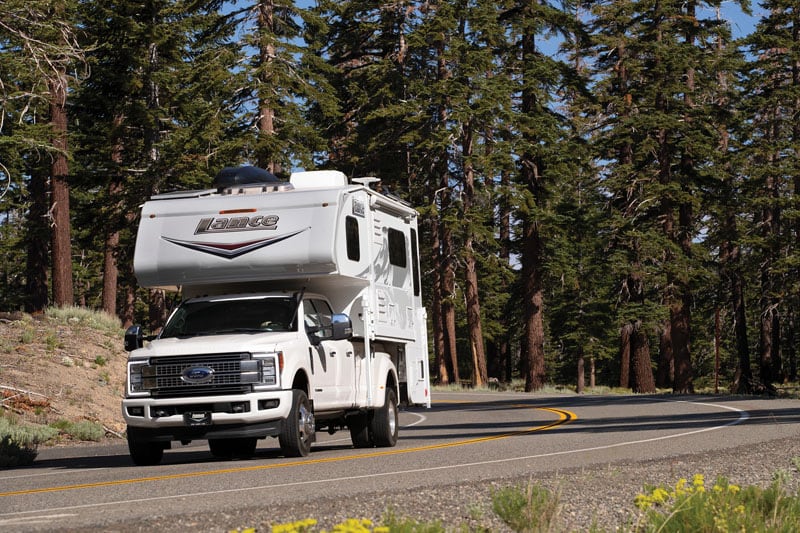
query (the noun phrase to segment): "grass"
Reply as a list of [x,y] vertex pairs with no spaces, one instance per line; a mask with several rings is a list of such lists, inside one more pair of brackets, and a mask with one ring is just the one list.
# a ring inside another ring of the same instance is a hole
[[69,307],[52,307],[47,309],[45,315],[52,320],[60,323],[73,325],[77,324],[114,334],[121,334],[122,330],[119,318],[104,312],[81,307],[67,306]]
[[100,441],[105,435],[105,431],[103,425],[86,420],[75,422],[71,422],[67,420],[60,420],[49,425],[57,429],[61,433],[69,436],[74,439],[82,441]]
[[515,486],[503,488],[493,493],[492,498],[492,507],[494,511],[513,531],[545,532],[554,531],[559,512],[559,497],[542,487],[529,483],[526,487]]

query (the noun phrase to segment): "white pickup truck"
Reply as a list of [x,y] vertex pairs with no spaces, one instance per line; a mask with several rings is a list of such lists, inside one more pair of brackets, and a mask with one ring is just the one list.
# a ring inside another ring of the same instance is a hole
[[259,438],[276,437],[285,456],[307,456],[318,430],[349,429],[354,447],[394,446],[398,437],[398,404],[430,406],[426,317],[420,294],[416,212],[403,202],[370,189],[371,178],[350,184],[340,172],[324,171],[296,173],[285,183],[259,168],[241,167],[222,170],[212,189],[157,195],[143,205],[133,266],[141,286],[181,291],[183,299],[157,337],[145,336],[140,326],[132,326],[125,334],[125,347],[129,352],[127,389],[122,405],[131,457],[136,465],[158,464],[173,441],[207,440],[212,454],[220,459],[253,455]]

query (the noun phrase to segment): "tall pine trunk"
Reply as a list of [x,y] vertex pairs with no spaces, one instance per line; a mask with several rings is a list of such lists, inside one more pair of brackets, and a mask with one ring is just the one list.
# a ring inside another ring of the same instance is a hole
[[46,215],[48,210],[47,203],[47,181],[43,171],[37,168],[30,170],[30,177],[28,189],[30,205],[28,215],[27,232],[25,237],[27,250],[26,259],[26,296],[24,308],[27,313],[39,313],[44,311],[48,304],[48,242],[50,238]]
[[522,266],[523,302],[524,336],[523,341],[522,363],[525,380],[525,392],[540,390],[545,384],[543,299],[542,266],[542,245],[537,223],[526,219],[523,223]]
[[438,369],[438,384],[446,385],[450,383],[450,374],[448,370],[448,354],[445,336],[445,326],[443,318],[441,252],[439,234],[439,221],[433,217],[430,221],[431,231],[431,255],[433,263],[432,278],[431,314],[435,360],[434,368]]
[[[499,207],[499,233],[500,245],[499,258],[506,266],[511,264],[510,242],[511,238],[511,204],[509,192],[509,177],[507,172],[503,172],[501,176],[502,196]],[[511,324],[510,313],[505,313],[499,318],[504,334],[498,344],[498,367],[503,369],[500,375],[505,382],[511,383],[513,375],[513,364],[510,339],[511,333]],[[504,282],[500,290],[509,291],[508,284]]]
[[268,144],[265,139],[275,135],[275,110],[267,95],[273,90],[271,85],[272,81],[269,69],[274,60],[276,54],[274,42],[274,24],[275,8],[273,0],[259,0],[258,7],[258,30],[260,35],[259,44],[259,60],[261,73],[259,77],[259,115],[258,119],[259,147],[257,151],[257,165],[275,174],[281,170],[275,154],[263,147]]
[[[443,358],[444,365],[449,366],[451,383],[459,383],[460,377],[457,350],[455,304],[455,262],[452,230],[445,219],[450,207],[450,183],[449,158],[446,148],[438,156],[435,172],[439,177],[438,188],[433,194],[434,205],[439,202],[438,216],[433,224],[437,224],[436,233],[439,239],[435,252],[438,280],[439,312],[441,317]],[[445,55],[444,35],[434,43],[437,56],[437,79],[442,82],[449,79],[451,75]],[[444,95],[444,101],[438,102],[436,117],[439,125],[446,125],[448,118],[448,97]]]
[[111,315],[116,315],[117,311],[117,290],[119,275],[119,271],[117,263],[117,253],[119,245],[119,239],[120,235],[118,230],[112,230],[106,232],[104,247],[102,303],[102,307],[103,311]]
[[55,305],[61,307],[74,305],[74,300],[71,243],[70,210],[67,153],[67,113],[66,109],[67,87],[66,71],[60,66],[57,75],[49,80],[50,100],[50,116],[53,133],[52,145],[54,149],[52,157],[50,182],[52,227],[51,234],[52,278],[53,301]]
[[442,248],[441,252],[442,256],[441,266],[442,270],[442,303],[441,310],[444,327],[445,344],[452,371],[452,383],[458,383],[460,379],[459,364],[458,360],[455,304],[456,290],[455,261],[452,231],[445,220],[441,220]]
[[[105,312],[112,315],[117,315],[117,300],[119,276],[119,251],[121,222],[123,207],[120,198],[124,191],[123,178],[119,173],[123,160],[123,141],[120,137],[114,144],[111,156],[112,168],[117,169],[109,184],[107,189],[110,214],[107,227],[104,228],[105,234],[103,276],[102,307]],[[118,131],[124,123],[124,115],[118,114],[113,119],[114,131]],[[129,222],[133,222],[133,214],[127,216]]]
[[641,322],[636,322],[631,324],[631,330],[630,334],[631,344],[631,391],[638,394],[651,393],[656,392],[655,382],[652,370],[649,340],[646,334],[643,330]]
[[663,322],[659,335],[659,355],[656,372],[656,383],[657,387],[666,388],[672,388],[674,381],[674,361],[671,330],[671,320],[668,319]]
[[[488,382],[487,364],[482,329],[480,303],[478,287],[477,263],[473,246],[474,238],[470,224],[465,224],[466,231],[464,247],[465,283],[467,321],[469,332],[473,363],[472,385],[479,388]],[[470,212],[475,202],[475,186],[474,169],[470,161],[472,154],[472,127],[468,124],[463,124],[462,152],[465,160],[464,169],[464,187],[463,204],[465,221],[469,221],[472,215]]]
[[620,367],[619,386],[622,388],[629,388],[631,379],[630,376],[630,371],[632,347],[632,341],[631,336],[633,329],[633,324],[629,322],[620,327],[620,346],[619,351]]
[[108,191],[109,201],[112,205],[111,212],[108,222],[108,226],[104,228],[105,233],[103,271],[102,308],[105,312],[111,315],[117,315],[117,298],[119,278],[119,267],[118,263],[120,238],[119,219],[121,206],[117,199],[123,188],[120,180],[115,179],[109,184]]
[[[767,204],[762,211],[761,222],[762,234],[765,244],[763,248],[764,257],[760,264],[761,289],[760,300],[760,326],[759,359],[760,379],[763,386],[770,390],[774,390],[774,383],[778,376],[775,372],[775,360],[778,356],[779,343],[775,342],[778,332],[778,312],[779,300],[776,295],[778,288],[778,281],[773,269],[776,262],[780,260],[778,246],[776,242],[779,236],[779,211],[777,205],[780,194],[779,190],[778,179],[772,172],[768,171],[765,182],[765,196]],[[775,168],[777,156],[771,156],[767,168]],[[776,132],[771,131],[770,135],[774,141],[778,141]]]
[[[522,346],[521,361],[525,376],[525,392],[541,390],[545,383],[543,289],[543,247],[536,207],[542,200],[542,163],[531,151],[538,143],[535,132],[526,131],[523,136],[530,147],[520,158],[522,182],[527,188],[529,205],[525,206],[522,225],[522,244],[521,263],[522,267],[523,325],[524,336]],[[536,96],[531,88],[537,80],[523,80],[525,87],[522,91],[521,111],[528,117],[536,111]],[[524,34],[522,38],[522,61],[536,61],[535,57],[536,53],[535,38],[533,34]]]
[[[673,269],[681,273],[672,277],[671,282],[676,289],[670,301],[671,331],[675,371],[673,391],[679,393],[693,393],[691,354],[690,348],[691,334],[691,314],[692,296],[690,284],[687,274],[689,267]],[[693,212],[691,204],[683,198],[692,196],[687,183],[696,179],[695,159],[687,147],[680,157],[680,175],[676,177],[682,191],[681,200],[677,201],[678,227],[671,231],[669,235],[681,253],[680,262],[688,261],[692,257]],[[692,110],[695,106],[694,98],[695,88],[695,67],[688,67],[683,76],[685,82],[684,103],[686,110]],[[686,32],[685,41],[690,47],[696,47],[696,26],[690,23]],[[696,2],[692,0],[685,3],[687,20],[696,20]],[[686,113],[682,119],[689,128],[693,122],[691,113]]]

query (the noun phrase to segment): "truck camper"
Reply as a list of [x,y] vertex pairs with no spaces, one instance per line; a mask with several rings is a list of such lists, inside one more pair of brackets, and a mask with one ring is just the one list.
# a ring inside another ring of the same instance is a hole
[[394,446],[398,437],[398,405],[430,406],[426,313],[421,298],[416,211],[400,200],[371,189],[374,178],[348,179],[339,171],[295,172],[286,183],[265,170],[253,167],[223,168],[210,189],[157,194],[142,206],[134,257],[134,270],[140,286],[180,292],[182,300],[157,336],[145,336],[140,326],[132,326],[125,334],[125,349],[129,351],[127,388],[122,404],[130,453],[135,465],[157,465],[172,442],[207,440],[212,455],[222,458],[252,456],[260,438],[276,437],[285,456],[307,456],[318,431],[349,430],[354,447]]

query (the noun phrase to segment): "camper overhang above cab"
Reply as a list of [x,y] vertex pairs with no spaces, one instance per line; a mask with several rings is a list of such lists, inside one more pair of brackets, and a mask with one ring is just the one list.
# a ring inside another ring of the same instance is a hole
[[181,287],[272,281],[305,280],[336,275],[369,281],[368,265],[349,262],[342,268],[348,253],[346,216],[366,220],[368,212],[379,210],[408,224],[418,214],[409,205],[370,189],[370,180],[356,179],[360,183],[348,184],[346,175],[338,171],[294,172],[287,183],[261,168],[240,167],[222,170],[215,179],[211,189],[160,194],[153,197],[142,208],[134,261],[134,271],[141,286],[174,290]]

